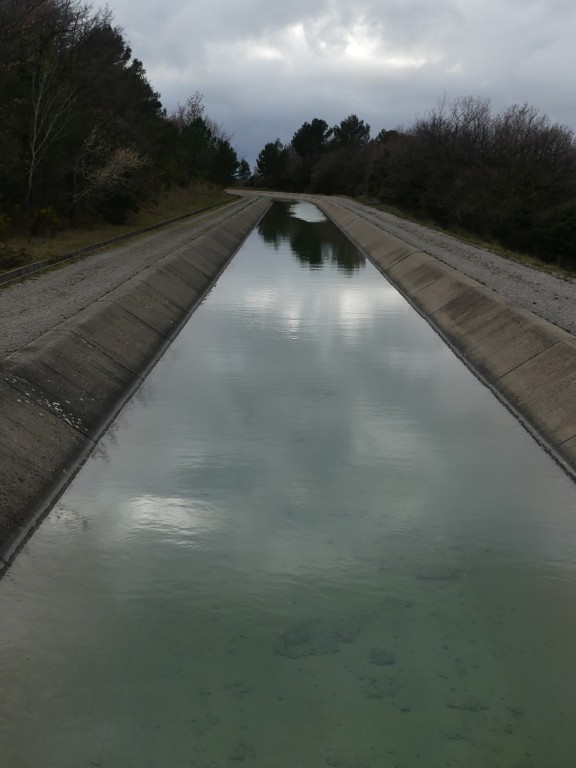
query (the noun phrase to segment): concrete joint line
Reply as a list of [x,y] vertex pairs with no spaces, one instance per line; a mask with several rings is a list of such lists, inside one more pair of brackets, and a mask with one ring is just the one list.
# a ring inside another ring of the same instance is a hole
[[[357,245],[359,249],[365,257],[391,285],[393,285],[404,298],[407,298],[407,294],[404,290],[399,280],[389,273],[390,267],[387,268],[381,265],[366,251]],[[395,266],[402,263],[408,256],[403,256],[391,266]],[[411,300],[410,304],[414,304]]]
[[[385,269],[391,270],[397,265],[403,262],[403,261],[416,253],[426,253],[416,248],[415,250],[411,251],[400,258],[387,268]],[[368,253],[364,248],[360,248],[363,252],[369,259],[374,265],[375,261]],[[343,230],[347,237],[351,239],[347,232]],[[386,231],[381,229],[382,233]],[[425,255],[431,255],[427,253]],[[361,246],[356,246],[359,247]],[[435,257],[430,257],[433,258]]]
[[[391,267],[386,268],[382,267],[382,274],[387,276],[391,280],[395,279],[390,275],[388,275],[388,271],[397,265],[402,263],[406,259],[418,251],[414,251],[410,253],[403,256],[396,261],[394,263]],[[376,264],[376,262],[367,252],[362,249],[365,256],[369,259],[371,263]],[[387,271],[383,271],[386,269]]]
[[[414,250],[404,256],[388,268],[389,270],[393,270],[397,264],[401,264],[404,260],[417,253],[423,253],[431,258],[434,258],[427,253],[419,250]],[[433,284],[439,279],[435,276],[429,280],[429,282],[421,286],[416,290],[414,291],[414,295],[415,295],[429,286]]]
[[[164,339],[169,341],[173,338],[162,331],[160,331],[146,320],[136,315],[129,309],[120,304],[116,299],[106,298],[102,298],[98,302],[113,304],[121,310],[125,312],[133,318],[144,325],[151,330],[158,334]],[[99,350],[103,352],[105,350]]]
[[[417,253],[424,253],[432,258],[431,254],[428,253],[419,249],[415,248],[414,250],[409,252],[404,258],[406,258]],[[381,231],[385,232],[385,231],[382,227],[378,227]]]
[[[73,328],[66,328],[66,332],[72,334],[81,341],[102,354],[112,362],[122,367],[131,375],[143,381],[142,377],[135,373],[123,363],[112,356],[105,350],[99,346],[83,337],[77,329]],[[103,300],[99,299],[97,303]]]
[[535,353],[521,362],[514,366],[509,370],[494,379],[495,382],[499,382],[504,378],[528,363],[542,355],[546,353],[550,350],[565,342],[565,339],[560,339],[545,348]]
[[563,446],[576,438],[576,433],[570,437],[566,439],[561,441],[562,442],[557,443],[558,448],[560,448]]
[[[436,313],[440,312],[446,308],[450,304],[462,296],[466,289],[464,286],[461,291],[449,299],[443,304],[435,309],[436,310],[431,311],[428,317],[433,318],[436,314]],[[428,315],[424,315],[425,319]]]
[[[161,300],[166,300],[167,297],[152,284],[145,276],[146,270],[136,275],[132,279],[141,284],[151,291]],[[173,298],[168,299],[179,309],[184,312],[188,311],[188,307],[177,301]],[[152,265],[152,267],[148,267],[148,269],[154,268],[157,265]]]
[[[452,303],[458,300],[471,286],[469,285],[464,285],[458,293],[450,297],[445,303],[429,313],[424,314],[425,317],[430,316],[430,318],[447,307]],[[510,307],[501,302],[497,296],[497,294],[494,295],[497,297],[497,303],[501,305],[499,310],[493,319],[499,317],[509,309]],[[449,275],[448,269],[444,274]],[[438,261],[435,257],[431,257],[437,261]]]

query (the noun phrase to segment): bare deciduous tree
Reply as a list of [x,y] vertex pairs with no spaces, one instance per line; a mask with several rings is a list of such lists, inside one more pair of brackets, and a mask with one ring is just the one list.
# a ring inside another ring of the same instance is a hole
[[179,135],[183,132],[184,128],[188,126],[196,120],[203,117],[205,110],[203,103],[203,95],[197,90],[193,95],[189,97],[183,105],[178,102],[173,111],[169,114],[168,119],[175,125]]
[[130,174],[150,164],[149,158],[140,155],[134,147],[127,146],[121,147],[113,147],[100,128],[93,128],[85,140],[81,150],[76,159],[74,167],[75,181],[75,189],[73,200],[75,204],[88,199],[95,200],[100,199],[112,192],[130,186]]
[[57,61],[53,55],[47,54],[39,63],[32,76],[31,107],[28,147],[27,188],[27,205],[30,207],[35,175],[41,161],[48,151],[64,134],[70,119],[76,95],[74,90],[68,82],[60,77]]

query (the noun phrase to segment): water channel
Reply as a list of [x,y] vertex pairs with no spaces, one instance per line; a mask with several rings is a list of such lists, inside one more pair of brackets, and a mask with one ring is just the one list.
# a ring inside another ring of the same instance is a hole
[[0,748],[5,768],[181,768],[572,768],[576,749],[576,487],[449,350],[427,324],[314,207],[301,203],[275,204],[10,569],[0,584]]

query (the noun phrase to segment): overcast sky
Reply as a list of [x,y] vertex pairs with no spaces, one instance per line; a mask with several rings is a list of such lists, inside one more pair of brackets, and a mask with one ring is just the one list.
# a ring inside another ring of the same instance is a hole
[[370,124],[373,137],[379,130],[411,125],[415,117],[434,107],[445,92],[449,98],[467,95],[489,97],[496,112],[509,104],[529,102],[555,121],[576,129],[576,3],[572,0],[348,0],[290,0],[286,3],[264,0],[108,0],[116,24],[122,27],[136,57],[143,61],[150,81],[168,111],[197,90],[203,94],[207,115],[234,134],[233,144],[252,164],[263,145],[277,137],[287,143],[303,122],[319,117],[334,125],[353,112]]

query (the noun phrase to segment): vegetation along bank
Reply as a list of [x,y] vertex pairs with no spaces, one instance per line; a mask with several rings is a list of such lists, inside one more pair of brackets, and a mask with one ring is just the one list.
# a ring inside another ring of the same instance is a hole
[[248,163],[239,159],[226,130],[206,116],[202,94],[196,92],[168,113],[147,78],[143,63],[134,57],[121,29],[114,25],[110,10],[96,10],[82,0],[0,0],[0,268],[8,269],[23,261],[21,236],[59,235],[65,228],[104,224],[122,225],[140,209],[164,198],[170,190],[181,190],[184,197],[191,185],[202,183],[225,187],[239,175],[250,173]]
[[458,233],[472,233],[488,243],[498,243],[511,249],[535,255],[539,260],[576,271],[576,141],[571,130],[550,120],[529,104],[513,105],[494,115],[489,99],[466,97],[450,101],[443,99],[437,107],[405,129],[381,130],[374,138],[370,138],[370,126],[353,114],[331,128],[324,119],[315,118],[301,126],[286,146],[278,139],[266,144],[258,156],[255,184],[277,190],[333,195],[364,196]]

